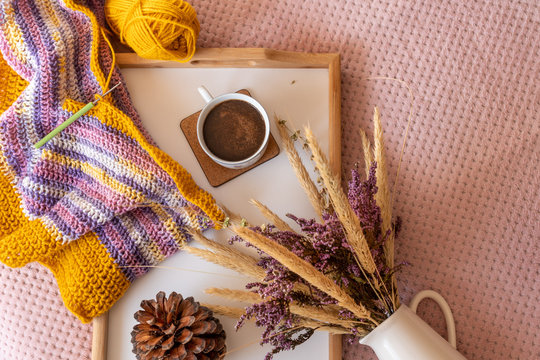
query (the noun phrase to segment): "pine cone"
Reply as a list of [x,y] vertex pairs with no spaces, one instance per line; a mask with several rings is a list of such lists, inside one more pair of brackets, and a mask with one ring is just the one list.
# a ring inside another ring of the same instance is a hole
[[133,315],[139,324],[135,325],[131,334],[132,336],[133,350],[138,360],[209,360],[222,359],[226,351],[225,341],[226,335],[218,319],[214,318],[211,310],[202,306],[191,297],[185,299],[179,294],[172,292],[167,300],[165,293],[161,291],[156,296],[156,300],[143,300],[140,305],[144,310],[140,310]]

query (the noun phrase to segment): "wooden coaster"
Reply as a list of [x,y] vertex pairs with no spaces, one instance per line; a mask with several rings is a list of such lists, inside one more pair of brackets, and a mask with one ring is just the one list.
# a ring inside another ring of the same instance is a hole
[[[246,168],[240,169],[232,169],[226,168],[216,163],[204,152],[199,143],[197,137],[197,123],[198,117],[201,111],[199,111],[187,117],[180,122],[180,126],[205,175],[209,182],[213,187],[217,187],[238,176],[273,158],[279,154],[279,146],[270,132],[269,140],[267,148],[261,159],[254,164]],[[247,90],[244,89],[237,92],[239,93],[251,96]]]

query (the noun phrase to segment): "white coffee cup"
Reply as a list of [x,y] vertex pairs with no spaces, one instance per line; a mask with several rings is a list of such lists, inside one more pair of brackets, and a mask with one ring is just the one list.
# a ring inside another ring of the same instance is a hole
[[[197,87],[197,89],[205,101],[206,104],[199,115],[197,123],[197,137],[200,145],[206,154],[215,162],[222,166],[233,169],[238,169],[247,167],[257,162],[263,155],[267,147],[270,134],[270,125],[268,116],[265,110],[260,103],[250,96],[236,93],[229,93],[215,97],[214,98],[204,86]],[[265,131],[263,140],[259,148],[251,155],[244,159],[236,161],[228,161],[220,158],[211,152],[205,142],[203,131],[206,119],[210,112],[218,105],[229,100],[238,100],[246,102],[258,111],[264,121]]]

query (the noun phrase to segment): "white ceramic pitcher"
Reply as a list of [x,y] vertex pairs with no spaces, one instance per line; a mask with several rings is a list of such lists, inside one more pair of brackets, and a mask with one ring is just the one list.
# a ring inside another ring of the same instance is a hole
[[[401,305],[396,312],[383,322],[373,331],[359,341],[360,343],[371,347],[380,360],[465,360],[467,359],[456,350],[456,338],[454,321],[450,307],[441,295],[432,290],[424,290],[415,295],[409,306]],[[415,313],[419,302],[426,298],[430,298],[437,302],[444,314],[447,326],[448,343]]]

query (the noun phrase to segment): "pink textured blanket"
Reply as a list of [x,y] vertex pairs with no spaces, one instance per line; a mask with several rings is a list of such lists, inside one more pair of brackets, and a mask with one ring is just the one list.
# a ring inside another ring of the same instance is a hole
[[[199,47],[267,47],[292,51],[340,52],[342,56],[343,124],[343,169],[349,169],[361,156],[362,151],[357,128],[362,127],[370,132],[373,105],[381,108],[390,172],[396,173],[410,105],[409,91],[401,82],[369,79],[377,76],[401,79],[408,84],[415,98],[412,120],[396,190],[395,213],[402,216],[404,225],[397,247],[397,259],[412,263],[398,277],[403,302],[407,303],[416,291],[429,288],[439,291],[450,303],[456,319],[458,348],[468,359],[540,359],[540,345],[536,339],[540,322],[539,247],[540,189],[540,5],[536,0],[508,1],[343,1],[193,0],[201,25]],[[83,326],[63,308],[51,276],[39,267],[14,270],[0,268],[0,359],[84,359],[89,357],[91,328]],[[420,306],[419,314],[444,335],[442,315],[435,305],[427,301]],[[344,359],[375,359],[371,351],[356,344],[345,344]]]

